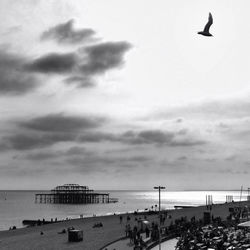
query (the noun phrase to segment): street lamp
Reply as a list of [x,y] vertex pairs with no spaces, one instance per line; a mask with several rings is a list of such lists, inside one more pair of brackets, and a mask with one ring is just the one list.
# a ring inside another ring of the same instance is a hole
[[165,189],[165,187],[161,186],[155,186],[154,189],[157,189],[159,192],[159,250],[161,250],[161,229],[160,231],[161,227],[161,197],[160,195],[161,189]]

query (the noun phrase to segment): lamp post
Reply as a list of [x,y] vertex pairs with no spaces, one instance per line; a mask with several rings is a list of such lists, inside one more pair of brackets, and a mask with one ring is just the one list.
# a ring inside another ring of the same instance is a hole
[[161,186],[155,186],[154,189],[157,189],[159,192],[159,250],[161,250],[161,229],[160,231],[161,227],[161,197],[160,195],[161,189],[165,189],[165,187]]

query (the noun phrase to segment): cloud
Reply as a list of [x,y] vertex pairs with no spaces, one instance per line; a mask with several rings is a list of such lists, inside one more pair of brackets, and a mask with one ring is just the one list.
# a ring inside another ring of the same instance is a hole
[[173,133],[167,132],[163,132],[159,130],[144,130],[146,131],[141,131],[137,133],[136,133],[132,131],[127,131],[127,132],[123,134],[123,139],[129,143],[134,144],[153,144],[151,143],[164,144],[169,142],[173,139],[174,135]]
[[157,130],[147,130],[138,132],[128,131],[122,135],[121,140],[121,141],[133,144],[149,144],[166,145],[174,147],[179,146],[192,146],[201,145],[206,143],[206,141],[198,139],[190,135],[189,135],[186,130],[185,133],[173,132]]
[[95,142],[110,141],[112,142],[119,141],[119,135],[117,135],[110,133],[99,132],[91,133],[88,132],[88,133],[83,134],[78,138],[79,142]]
[[175,138],[170,144],[171,146],[176,147],[178,146],[179,147],[196,146],[207,144],[207,141],[199,139],[191,138]]
[[72,19],[65,23],[59,24],[53,27],[42,33],[41,38],[41,40],[54,40],[60,44],[75,44],[82,43],[88,41],[93,40],[93,36],[95,35],[95,31],[91,29],[84,29],[74,30],[73,26],[74,22]]
[[176,123],[182,123],[183,121],[183,119],[182,118],[178,118],[177,120],[176,118]]
[[199,119],[204,119],[208,120],[212,119],[233,118],[243,118],[249,116],[250,109],[249,94],[243,96],[237,97],[232,97],[217,99],[209,100],[205,100],[198,102],[194,102],[186,105],[180,106],[171,107],[170,109],[163,110],[152,115],[151,118],[155,119],[156,118],[166,118],[170,119],[178,117],[182,117],[181,119],[189,120],[198,118]]
[[[101,117],[84,116],[80,116],[66,115],[62,113],[57,113],[24,120],[26,121],[14,121],[17,126],[17,132],[13,131],[11,135],[3,136],[0,143],[0,149],[3,151],[14,149],[15,150],[28,150],[48,147],[53,145],[59,142],[81,142],[79,134],[80,132],[84,134],[84,131],[93,134],[89,131],[100,127],[108,120]],[[70,152],[65,152],[65,154],[70,154]]]
[[25,156],[26,159],[36,161],[44,161],[49,159],[54,158],[57,156],[55,153],[51,152],[39,152],[37,153],[31,153]]
[[19,134],[8,136],[3,137],[1,144],[1,148],[5,150],[13,149],[16,150],[27,150],[41,148],[47,147],[59,142],[67,142],[75,140],[75,135],[62,133],[59,133],[55,134],[39,134],[41,135],[35,134]]
[[92,78],[85,76],[87,77],[81,76],[72,76],[64,80],[65,83],[69,85],[74,85],[80,88],[91,88],[96,86],[96,84],[93,79],[90,79]]
[[8,28],[4,33],[3,31],[1,35],[5,35],[4,36],[15,34],[14,35],[21,31],[22,29],[22,25],[15,25],[17,26],[12,26]]
[[[36,161],[42,161],[58,158],[62,159],[63,157],[76,156],[81,155],[79,156],[88,155],[94,154],[90,151],[89,151],[84,147],[75,146],[70,148],[66,150],[49,151],[47,150],[43,152],[42,153],[39,148],[39,151],[40,152],[35,152],[29,153],[25,155],[25,159]],[[18,158],[20,158],[19,156]]]
[[234,161],[238,158],[236,154],[232,154],[232,155],[226,157],[225,160],[226,161],[230,161],[228,162]]
[[188,157],[186,156],[181,156],[176,159],[179,161],[187,161],[188,159]]
[[77,61],[76,56],[74,53],[66,53],[62,54],[56,53],[50,53],[34,60],[34,61],[26,65],[27,69],[31,71],[42,73],[58,73],[65,74],[73,71],[74,67],[77,65]]
[[38,78],[33,74],[28,73],[24,70],[24,66],[27,61],[27,59],[23,57],[16,54],[7,52],[2,50],[0,50],[0,76],[1,74],[0,81],[0,94],[17,95],[19,95],[27,93],[38,87]]
[[205,158],[204,161],[208,162],[212,162],[212,163],[217,161],[217,159],[215,158]]
[[151,157],[144,156],[138,155],[132,156],[130,157],[103,155],[97,153],[92,155],[86,156],[79,156],[71,157],[67,159],[68,164],[75,166],[79,172],[84,171],[92,172],[96,171],[101,172],[105,172],[112,171],[124,168],[127,169],[128,165],[131,168],[136,168],[139,166],[145,166],[152,161]]
[[197,138],[186,130],[185,129],[185,133],[179,133],[179,131],[175,132],[168,131],[154,130],[144,130],[140,131],[127,131],[121,134],[116,134],[100,132],[94,132],[96,133],[91,132],[83,133],[78,139],[79,142],[89,142],[98,143],[104,141],[111,142],[115,142],[123,144],[142,145],[152,145],[163,146],[163,145],[171,147],[181,147],[196,146],[203,145],[207,143],[207,141],[199,138]]
[[105,119],[104,118],[94,117],[88,116],[90,117],[74,116],[66,115],[62,113],[59,113],[55,114],[51,114],[31,119],[32,120],[21,122],[19,122],[19,125],[26,128],[39,131],[50,132],[72,132],[83,129],[88,129],[95,128],[100,126],[104,123]]
[[124,54],[131,48],[131,46],[128,42],[122,41],[120,42],[107,42],[89,46],[85,48],[84,47],[84,52],[86,55],[86,62],[84,62],[81,66],[81,68],[82,72],[88,75],[97,75],[105,73],[108,70],[116,68],[122,66],[124,62],[123,59]]
[[68,53],[50,53],[42,56],[26,64],[26,71],[46,74],[50,73],[51,74],[63,75],[68,76],[64,79],[64,83],[74,85],[79,88],[94,87],[95,85],[95,78],[103,74],[112,69],[120,67],[124,64],[124,55],[131,47],[130,43],[123,41],[119,42],[106,42],[84,47],[74,52]]
[[85,149],[87,148],[83,147],[76,146],[69,148],[65,153],[65,155],[82,155],[86,153],[86,152],[90,153]]

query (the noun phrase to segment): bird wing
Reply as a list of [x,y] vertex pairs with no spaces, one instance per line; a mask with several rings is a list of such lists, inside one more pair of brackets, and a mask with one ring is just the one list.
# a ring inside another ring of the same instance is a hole
[[209,32],[210,27],[213,23],[213,18],[211,13],[209,13],[209,16],[208,21],[204,28],[204,32]]

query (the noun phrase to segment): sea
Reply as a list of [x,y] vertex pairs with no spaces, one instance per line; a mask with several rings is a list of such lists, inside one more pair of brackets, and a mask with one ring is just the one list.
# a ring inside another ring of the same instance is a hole
[[[22,223],[23,220],[36,220],[41,219],[49,220],[57,218],[57,220],[66,219],[80,218],[80,216],[87,217],[106,215],[138,211],[143,211],[149,209],[158,210],[159,194],[157,190],[149,191],[141,190],[117,191],[103,190],[99,192],[108,192],[111,198],[117,198],[120,200],[116,203],[102,204],[80,204],[75,205],[71,204],[41,204],[35,202],[35,193],[48,193],[48,191],[8,191],[4,190],[0,192],[0,230],[7,230],[11,227],[15,226],[18,228],[25,227]],[[226,202],[226,196],[232,196],[234,201],[247,200],[248,191],[166,191],[161,191],[161,209],[172,209],[176,206],[191,206],[206,205],[206,195],[211,195],[214,204]]]

